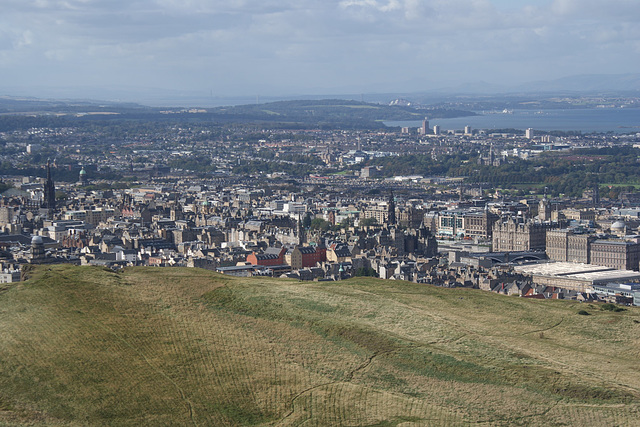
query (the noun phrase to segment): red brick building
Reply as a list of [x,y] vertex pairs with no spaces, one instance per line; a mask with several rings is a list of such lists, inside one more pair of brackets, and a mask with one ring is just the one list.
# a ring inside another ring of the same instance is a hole
[[285,264],[284,257],[287,248],[283,247],[281,248],[269,248],[263,253],[259,253],[253,252],[247,256],[246,261],[253,265],[270,266],[275,266]]
[[314,246],[296,246],[291,253],[291,265],[292,269],[298,269],[311,267],[315,267],[317,263],[326,261],[326,248],[318,248]]

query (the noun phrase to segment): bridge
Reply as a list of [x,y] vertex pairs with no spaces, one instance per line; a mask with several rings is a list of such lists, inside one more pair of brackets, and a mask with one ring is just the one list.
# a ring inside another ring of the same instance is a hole
[[497,252],[475,253],[471,253],[467,256],[478,258],[484,258],[491,259],[493,263],[514,263],[526,261],[536,261],[549,259],[548,258],[545,251],[519,251],[517,252]]

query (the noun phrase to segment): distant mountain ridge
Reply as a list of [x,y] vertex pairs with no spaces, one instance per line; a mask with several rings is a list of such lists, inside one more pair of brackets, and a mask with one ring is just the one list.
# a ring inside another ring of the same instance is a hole
[[417,91],[411,95],[457,95],[462,94],[503,95],[549,93],[578,93],[591,94],[599,92],[619,92],[623,93],[640,91],[640,73],[628,73],[626,74],[589,74],[568,76],[556,79],[538,80],[515,85],[509,85],[497,84],[484,81],[466,82],[458,85],[429,90]]
[[546,92],[561,91],[584,92],[613,91],[640,91],[640,72],[633,74],[620,74],[616,75],[602,74],[590,74],[569,76],[553,80],[544,80],[527,83],[516,87],[516,91],[533,92]]
[[[503,85],[484,81],[466,82],[458,85],[427,89],[416,86],[414,91],[384,91],[372,93],[292,94],[261,96],[221,96],[205,91],[190,90],[182,91],[168,89],[146,88],[82,89],[83,96],[68,96],[75,89],[67,88],[43,90],[42,95],[34,96],[32,90],[11,90],[0,87],[0,104],[0,108],[10,105],[34,105],[39,104],[44,107],[55,105],[126,105],[130,107],[140,107],[145,106],[169,108],[184,107],[194,107],[213,108],[223,106],[233,106],[263,104],[282,101],[320,101],[329,99],[356,100],[379,104],[386,104],[401,97],[414,102],[429,99],[432,106],[453,96],[468,95],[489,95],[498,96],[544,94],[562,95],[567,94],[575,95],[601,93],[640,94],[640,73],[627,73],[625,74],[589,74],[568,76],[556,79],[534,81],[516,85]],[[7,96],[6,93],[21,93],[25,96]]]
[[421,120],[426,116],[433,118],[446,118],[472,116],[477,113],[457,109],[428,106],[417,108],[406,106],[391,106],[382,104],[340,99],[279,101],[267,103],[196,109],[147,107],[136,104],[99,103],[95,101],[69,101],[35,100],[24,98],[14,99],[5,97],[0,99],[0,112],[6,115],[21,116],[33,115],[41,118],[62,115],[65,120],[125,120],[174,121],[184,119],[183,114],[189,113],[189,121],[200,121],[220,123],[251,123],[290,128],[355,129],[381,129],[385,127],[382,121],[414,121]]

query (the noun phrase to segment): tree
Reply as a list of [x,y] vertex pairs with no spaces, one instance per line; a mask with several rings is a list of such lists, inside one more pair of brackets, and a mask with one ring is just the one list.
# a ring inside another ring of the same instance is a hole
[[355,271],[354,276],[362,276],[373,277],[377,277],[378,275],[374,269],[369,267],[370,268],[364,267],[360,267]]
[[0,182],[0,193],[2,193],[7,190],[14,187],[11,184],[3,182]]
[[309,229],[310,228],[312,224],[312,220],[311,215],[309,212],[307,212],[303,219],[303,223],[302,224],[305,229]]
[[378,220],[377,222],[376,218],[370,217],[372,218],[365,218],[360,221],[360,226],[365,227],[370,226],[374,226],[378,225]]
[[340,222],[339,226],[342,228],[348,228],[353,226],[354,224],[354,219],[350,217],[346,217],[342,222]]
[[315,230],[328,231],[331,225],[330,223],[322,218],[314,218],[311,222],[310,229]]

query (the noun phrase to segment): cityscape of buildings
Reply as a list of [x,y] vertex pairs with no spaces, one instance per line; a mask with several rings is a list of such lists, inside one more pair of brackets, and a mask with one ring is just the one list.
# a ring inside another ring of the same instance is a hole
[[[426,155],[434,159],[454,153],[477,153],[476,164],[496,168],[514,158],[529,159],[546,152],[574,150],[581,147],[633,146],[639,135],[551,135],[529,129],[524,133],[490,133],[465,127],[463,131],[444,131],[425,120],[420,128],[369,132],[336,130],[273,130],[242,126],[219,129],[173,125],[121,136],[70,128],[43,128],[3,133],[2,160],[5,170],[36,158],[44,164],[41,175],[5,175],[2,180],[11,187],[2,193],[0,203],[2,282],[17,281],[25,265],[58,262],[119,268],[130,266],[197,267],[234,275],[264,275],[309,280],[342,280],[359,274],[450,287],[469,287],[525,297],[612,301],[640,305],[640,283],[640,205],[636,194],[626,193],[615,199],[600,197],[598,188],[586,189],[581,197],[504,193],[451,176],[385,175],[383,167],[369,164],[368,160],[414,154]],[[205,173],[197,170],[204,162],[210,168]],[[65,179],[53,182],[56,175]]]

